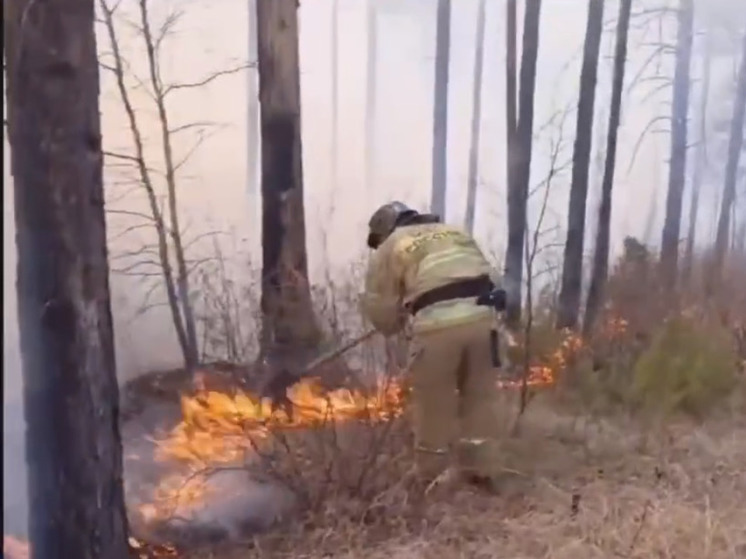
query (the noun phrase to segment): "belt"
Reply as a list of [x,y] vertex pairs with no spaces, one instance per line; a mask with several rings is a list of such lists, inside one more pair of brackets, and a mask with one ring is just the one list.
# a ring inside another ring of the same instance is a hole
[[478,276],[479,277],[459,280],[433,289],[422,294],[409,304],[408,308],[410,313],[414,315],[424,308],[433,304],[449,300],[473,297],[478,297],[490,291],[495,287],[488,275]]

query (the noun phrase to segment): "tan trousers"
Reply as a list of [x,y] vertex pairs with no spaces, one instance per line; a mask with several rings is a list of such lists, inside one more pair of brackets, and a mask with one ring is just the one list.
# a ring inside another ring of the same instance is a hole
[[497,372],[491,361],[489,334],[490,319],[417,335],[411,341],[408,371],[412,392],[412,410],[418,469],[424,477],[431,478],[438,475],[455,461],[464,473],[482,476],[493,476],[495,472],[498,427]]

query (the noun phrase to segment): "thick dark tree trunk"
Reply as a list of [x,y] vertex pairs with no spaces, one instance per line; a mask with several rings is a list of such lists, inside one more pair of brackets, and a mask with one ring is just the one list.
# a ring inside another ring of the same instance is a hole
[[710,84],[711,64],[711,56],[709,50],[709,38],[705,36],[705,44],[702,55],[703,59],[703,72],[699,116],[699,134],[695,165],[692,180],[692,190],[690,203],[688,232],[682,274],[683,281],[688,282],[691,278],[694,248],[696,236],[699,202],[699,196],[707,160],[707,143],[706,139],[707,127],[707,110]]
[[679,7],[675,68],[674,76],[671,127],[671,151],[669,167],[669,179],[666,203],[666,211],[661,244],[661,261],[662,285],[675,286],[677,278],[681,219],[687,156],[687,126],[690,86],[690,67],[693,37],[693,21],[694,15],[693,0],[681,0]]
[[94,0],[49,0],[45,2],[6,2],[4,6],[8,114],[14,183],[18,257],[18,313],[23,368],[30,511],[30,538],[33,557],[48,559],[124,559],[128,557],[127,528],[122,479],[122,453],[119,426],[119,394],[116,376],[108,278],[99,105],[99,80],[94,24]]
[[472,98],[473,106],[471,129],[471,140],[469,156],[466,215],[465,222],[467,231],[473,233],[474,227],[476,196],[478,177],[480,141],[481,109],[481,103],[485,26],[485,0],[480,0],[477,18],[474,76],[473,81],[473,94]]
[[736,187],[739,163],[743,145],[744,133],[744,120],[746,109],[746,33],[744,34],[741,60],[738,75],[738,80],[734,103],[728,150],[728,154],[722,200],[717,230],[715,246],[715,265],[713,271],[717,274],[721,274],[728,247],[729,235],[731,227],[731,214],[736,195]]
[[632,0],[621,0],[617,24],[612,89],[607,137],[606,156],[597,229],[597,236],[583,327],[585,335],[590,335],[603,301],[608,272],[610,237],[610,228],[612,205],[612,196],[617,150],[618,131],[621,114],[630,19]]
[[535,85],[536,79],[536,69],[539,46],[539,32],[542,0],[526,0],[523,30],[519,91],[519,109],[515,137],[515,175],[509,178],[512,182],[508,185],[508,239],[505,261],[505,286],[508,297],[507,316],[509,324],[514,325],[520,320],[522,299],[523,264],[527,214],[527,209],[532,151]]
[[308,275],[303,189],[298,40],[297,0],[257,0],[258,52],[260,87],[260,120],[262,144],[262,186],[263,208],[262,244],[263,252],[262,289],[262,309],[264,320],[262,338],[263,355],[277,355],[291,351],[300,353],[315,351],[320,341],[320,330],[313,312]]
[[433,117],[432,179],[431,202],[431,211],[445,219],[446,215],[447,150],[448,110],[448,94],[450,47],[451,0],[437,0],[435,71]]
[[593,122],[598,65],[603,24],[604,0],[589,0],[583,60],[580,79],[576,132],[574,146],[572,175],[569,204],[567,233],[564,254],[557,323],[558,328],[575,328],[578,323],[582,286],[583,251],[584,247],[587,195],[593,132]]

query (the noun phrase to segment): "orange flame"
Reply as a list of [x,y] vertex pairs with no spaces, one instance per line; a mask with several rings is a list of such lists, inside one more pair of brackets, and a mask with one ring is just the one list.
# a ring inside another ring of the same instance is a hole
[[[178,557],[178,551],[174,546],[166,544],[159,544],[155,545],[144,542],[133,537],[128,538],[129,555],[134,559],[159,559],[174,558]],[[4,535],[3,548],[3,557],[6,559],[30,559],[31,553],[29,542],[8,535]]]
[[[180,503],[195,503],[204,498],[205,487],[191,482],[196,479],[195,472],[233,462],[254,453],[258,445],[274,431],[319,426],[335,422],[363,419],[370,421],[387,421],[402,414],[404,410],[406,390],[400,382],[390,380],[381,384],[370,395],[344,388],[325,393],[316,379],[304,379],[290,388],[287,395],[293,407],[289,415],[282,410],[272,411],[270,401],[249,392],[239,390],[232,394],[202,389],[196,396],[181,396],[182,420],[158,445],[157,458],[163,460],[175,460],[190,465],[191,475],[174,475],[161,481],[156,498],[161,504],[155,502],[140,509],[146,521],[164,517],[163,503],[176,500]],[[577,335],[566,333],[564,340],[556,351],[539,363],[531,366],[525,383],[532,387],[552,385],[560,373],[567,367],[569,359],[583,347],[582,341]],[[497,385],[502,389],[515,389],[522,387],[522,380],[500,380]]]

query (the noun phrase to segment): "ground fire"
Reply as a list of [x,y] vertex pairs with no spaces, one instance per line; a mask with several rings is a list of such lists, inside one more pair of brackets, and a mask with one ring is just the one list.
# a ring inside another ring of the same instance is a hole
[[[199,473],[227,464],[238,462],[255,453],[261,444],[275,431],[327,427],[334,423],[353,421],[384,422],[401,415],[405,409],[406,389],[400,380],[392,379],[382,382],[367,394],[344,388],[325,392],[318,381],[308,377],[289,388],[288,397],[292,405],[290,414],[281,409],[273,411],[269,400],[243,390],[236,390],[233,394],[204,390],[181,399],[182,421],[158,442],[157,459],[180,462],[188,466],[190,473],[174,475],[161,481],[155,502],[145,505],[140,511],[146,521],[158,521],[173,513],[175,506],[194,503],[206,497],[204,484],[199,482]],[[540,363],[531,366],[525,382],[532,387],[539,387],[553,384],[559,372],[564,369],[570,356],[578,351],[583,344],[577,336],[567,335],[557,349]],[[519,389],[523,382],[522,378],[499,381],[500,389]]]
[[[174,546],[166,544],[161,545],[143,542],[135,538],[131,537],[128,539],[130,559],[162,559],[177,558],[179,555],[178,550]],[[28,543],[8,535],[4,536],[3,551],[3,557],[6,559],[30,559],[31,555],[30,547]]]
[[[161,522],[173,516],[177,507],[199,502],[209,497],[199,474],[226,464],[235,463],[253,454],[274,433],[284,430],[327,427],[335,423],[353,421],[386,422],[403,414],[406,402],[406,387],[399,379],[383,381],[367,393],[344,388],[325,392],[317,378],[306,378],[289,388],[288,397],[293,406],[288,413],[282,409],[273,410],[270,401],[247,391],[237,389],[232,393],[202,390],[193,395],[181,395],[181,421],[162,438],[157,441],[156,460],[180,463],[186,467],[161,479],[151,502],[140,507],[139,513],[146,522]],[[583,348],[582,340],[576,335],[566,334],[555,351],[530,367],[525,383],[532,387],[551,386],[567,367],[571,358]],[[156,546],[130,537],[131,556],[140,559],[178,556],[175,548],[167,545]],[[524,380],[520,377],[512,380],[502,380],[497,384],[504,390],[520,388]],[[28,552],[27,543],[6,538],[4,546]],[[624,330],[625,322],[608,323],[614,335]]]

